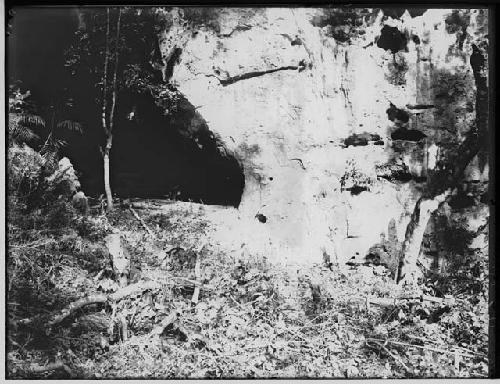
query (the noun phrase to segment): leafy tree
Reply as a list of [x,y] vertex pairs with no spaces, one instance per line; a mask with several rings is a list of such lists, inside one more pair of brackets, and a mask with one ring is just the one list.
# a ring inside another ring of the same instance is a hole
[[473,51],[470,57],[470,63],[474,76],[476,88],[476,120],[474,125],[466,132],[464,140],[457,146],[448,152],[443,158],[435,171],[430,173],[426,188],[421,198],[417,201],[405,234],[405,240],[402,247],[400,259],[400,266],[397,278],[398,282],[413,282],[412,273],[415,269],[426,226],[431,216],[451,195],[453,191],[460,183],[466,168],[476,156],[484,159],[487,153],[488,119],[488,108],[487,49],[472,44]]

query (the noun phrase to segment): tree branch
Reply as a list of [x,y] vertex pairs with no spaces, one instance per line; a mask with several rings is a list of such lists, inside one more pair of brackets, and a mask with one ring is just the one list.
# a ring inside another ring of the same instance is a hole
[[119,8],[117,23],[117,28],[115,46],[115,64],[113,78],[113,86],[112,103],[110,115],[109,130],[109,134],[111,134],[113,129],[114,121],[114,114],[116,105],[117,83],[117,73],[119,61],[119,44],[121,13],[121,8]]
[[105,51],[104,71],[103,78],[103,95],[102,118],[102,124],[104,132],[108,135],[108,128],[106,120],[107,106],[107,77],[109,57],[109,29],[110,25],[109,20],[109,8],[107,8],[107,21],[106,28]]

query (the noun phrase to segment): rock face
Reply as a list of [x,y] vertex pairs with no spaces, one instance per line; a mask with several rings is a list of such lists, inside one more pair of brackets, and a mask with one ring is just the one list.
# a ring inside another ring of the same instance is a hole
[[[238,236],[246,236],[241,242],[271,258],[290,263],[322,262],[326,254],[332,262],[366,255],[371,247],[379,243],[382,234],[388,237],[388,225],[393,222],[397,241],[403,241],[407,223],[428,172],[439,164],[439,149],[447,143],[458,143],[475,122],[475,84],[469,61],[473,44],[484,47],[487,32],[487,10],[431,10],[387,16],[382,10],[363,9],[348,11],[305,8],[213,9],[196,27],[186,22],[189,9],[159,10],[167,21],[160,35],[160,47],[165,64],[164,79],[176,85],[207,123],[209,128],[241,163],[245,174],[245,187],[238,212],[243,228]],[[466,20],[465,29],[457,25]]]

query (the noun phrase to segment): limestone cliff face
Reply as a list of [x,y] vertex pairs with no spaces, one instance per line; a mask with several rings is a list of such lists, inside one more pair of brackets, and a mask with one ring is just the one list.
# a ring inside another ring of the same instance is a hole
[[[323,9],[299,8],[230,8],[213,11],[210,23],[190,27],[184,10],[162,11],[168,23],[160,35],[160,46],[165,64],[165,79],[175,84],[197,110],[217,137],[240,161],[245,173],[245,189],[239,209],[239,216],[248,221],[246,242],[272,257],[277,256],[290,263],[319,262],[328,257],[334,262],[365,254],[395,224],[398,239],[402,242],[407,223],[428,171],[437,165],[443,143],[458,142],[475,121],[475,83],[469,60],[473,44],[484,44],[487,32],[486,10],[455,11],[435,9],[389,17],[379,10],[359,10],[345,22]],[[468,172],[474,178],[484,178],[488,171],[483,167],[482,172]],[[265,223],[259,222],[255,214],[265,215]]]

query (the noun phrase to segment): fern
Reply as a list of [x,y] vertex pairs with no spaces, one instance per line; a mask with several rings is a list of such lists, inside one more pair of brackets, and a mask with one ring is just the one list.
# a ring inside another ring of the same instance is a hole
[[39,140],[40,138],[37,134],[33,132],[33,130],[23,125],[17,124],[14,125],[9,127],[9,133],[11,137],[15,142],[20,143],[27,143],[33,141]]
[[43,118],[37,115],[29,114],[25,114],[21,116],[19,120],[19,124],[24,125],[31,125],[39,127],[45,127],[45,122]]

